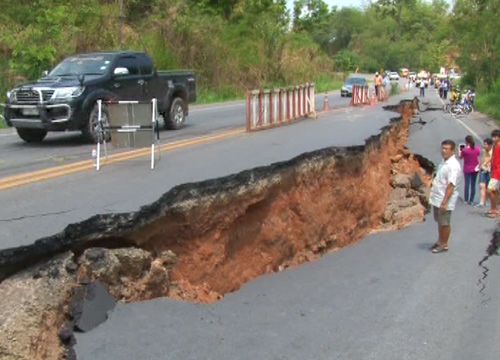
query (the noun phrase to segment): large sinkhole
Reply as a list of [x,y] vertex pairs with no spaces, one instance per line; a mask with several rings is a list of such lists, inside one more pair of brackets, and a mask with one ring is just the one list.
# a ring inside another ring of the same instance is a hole
[[[238,290],[244,283],[261,275],[279,271],[309,261],[353,243],[374,231],[397,229],[424,219],[433,164],[422,157],[411,154],[405,147],[410,122],[417,107],[417,101],[404,101],[399,106],[386,108],[401,114],[362,146],[327,148],[304,154],[288,161],[248,170],[231,176],[178,186],[167,192],[157,201],[133,213],[98,215],[80,223],[71,225],[59,234],[38,240],[32,245],[0,251],[0,304],[4,310],[0,317],[0,354],[7,359],[59,359],[71,356],[72,330],[75,320],[71,298],[82,293],[81,289],[97,282],[117,301],[132,302],[167,296],[175,299],[205,303],[216,301],[227,293]],[[11,324],[22,324],[22,328]]]

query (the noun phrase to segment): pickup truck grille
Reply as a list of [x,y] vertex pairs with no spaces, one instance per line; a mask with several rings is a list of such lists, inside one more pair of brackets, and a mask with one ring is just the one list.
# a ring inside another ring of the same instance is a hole
[[44,102],[50,100],[54,93],[54,90],[18,90],[16,93],[16,100],[20,103],[27,103],[25,104],[31,103],[31,104],[40,102],[40,91]]
[[49,101],[53,95],[55,91],[56,90],[42,90],[42,93],[43,101]]
[[40,93],[36,90],[20,90],[16,92],[16,100],[21,103],[39,103],[40,101]]

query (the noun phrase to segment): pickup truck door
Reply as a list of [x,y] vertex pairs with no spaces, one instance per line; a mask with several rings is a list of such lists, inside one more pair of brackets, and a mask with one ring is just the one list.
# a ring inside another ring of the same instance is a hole
[[143,85],[143,100],[151,100],[152,98],[156,98],[160,100],[164,98],[166,94],[164,87],[154,70],[153,63],[149,57],[144,54],[138,54],[138,60],[141,74],[142,74],[144,82]]
[[[117,95],[118,99],[116,100],[144,100],[143,87],[145,81],[143,77],[140,73],[137,59],[135,55],[127,55],[118,59],[112,71],[112,77],[108,89],[112,92]],[[127,69],[127,73],[118,74],[114,74],[116,69]]]

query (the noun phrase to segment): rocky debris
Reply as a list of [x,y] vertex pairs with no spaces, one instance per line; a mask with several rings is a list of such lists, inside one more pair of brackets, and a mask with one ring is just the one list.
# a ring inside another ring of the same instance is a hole
[[[71,323],[76,331],[87,332],[98,326],[108,318],[108,312],[112,310],[115,306],[116,301],[107,291],[99,281],[83,284],[77,286],[72,289],[72,295],[68,312],[71,319]],[[60,340],[67,340],[69,336],[66,331],[67,327],[62,329],[63,334],[67,334]],[[71,338],[67,343],[72,344]],[[60,335],[61,338],[61,330]]]
[[398,174],[392,179],[391,184],[394,188],[401,188],[408,189],[411,187],[412,181],[412,177],[411,175],[403,174]]
[[65,311],[72,288],[76,282],[75,265],[72,253],[68,252],[56,256],[50,260],[22,271],[0,283],[0,359],[5,360],[57,360],[63,358],[67,355],[64,348],[60,347],[60,329],[65,321]]
[[93,248],[85,250],[78,260],[79,267],[78,274],[80,279],[88,278],[92,280],[100,280],[112,295],[117,299],[125,301],[135,301],[141,299],[150,299],[156,297],[168,295],[170,281],[169,276],[169,269],[173,268],[177,261],[176,255],[171,251],[165,251],[159,254],[158,258],[154,259],[149,251],[131,247],[119,249]]
[[391,173],[392,177],[390,182],[393,189],[382,217],[382,222],[380,229],[384,230],[401,228],[422,220],[428,208],[428,202],[430,190],[431,176],[422,168],[420,163],[415,156],[405,150],[391,159],[392,165]]
[[104,283],[110,286],[114,285],[119,281],[120,261],[112,252],[112,251],[105,248],[91,248],[86,250],[78,260],[79,270],[79,277],[82,278],[99,279]]

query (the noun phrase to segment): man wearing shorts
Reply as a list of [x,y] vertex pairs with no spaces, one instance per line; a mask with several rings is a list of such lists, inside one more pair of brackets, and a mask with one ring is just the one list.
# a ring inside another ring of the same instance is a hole
[[491,133],[493,144],[493,151],[492,151],[490,180],[488,184],[488,191],[490,198],[490,209],[487,215],[488,217],[495,218],[498,216],[498,211],[497,207],[498,199],[498,192],[500,177],[500,146],[497,145],[500,143],[500,130],[495,130]]
[[439,166],[435,177],[432,184],[430,199],[430,203],[433,209],[434,218],[438,225],[438,240],[431,248],[432,253],[440,253],[448,250],[448,242],[451,231],[451,216],[458,198],[458,185],[460,181],[462,172],[461,166],[455,155],[455,143],[451,140],[444,140],[441,145],[441,153],[443,160]]

